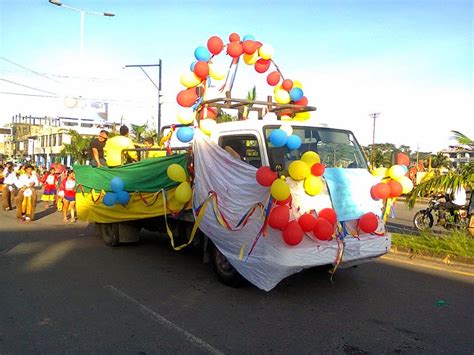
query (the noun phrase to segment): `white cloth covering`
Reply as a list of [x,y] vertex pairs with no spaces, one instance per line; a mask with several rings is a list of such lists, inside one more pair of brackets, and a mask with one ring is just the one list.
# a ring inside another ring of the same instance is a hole
[[[298,246],[289,246],[283,241],[281,232],[268,227],[266,236],[259,239],[251,255],[247,258],[248,253],[263,223],[260,213],[255,212],[245,227],[239,231],[231,231],[221,226],[216,218],[213,210],[209,205],[199,227],[213,242],[240,274],[256,286],[266,291],[271,290],[283,279],[306,268],[334,263],[339,249],[336,241],[324,242],[306,236]],[[259,185],[256,180],[256,168],[242,161],[236,160],[228,153],[213,142],[196,128],[193,142],[195,181],[193,199],[193,206],[198,206],[205,200],[211,190],[217,192],[219,209],[227,219],[231,226],[235,226],[252,205],[259,202],[265,204],[270,194],[270,189]],[[390,236],[361,235],[359,240],[352,237],[346,237],[346,246],[343,261],[351,261],[385,254],[390,247]],[[317,210],[332,206],[326,192],[314,197],[310,197],[301,192],[303,182],[293,182],[289,181],[295,201],[292,211],[292,218],[296,218],[309,207],[308,202]],[[245,244],[244,256],[242,260],[239,258],[241,247]],[[299,212],[297,204],[301,204]]]

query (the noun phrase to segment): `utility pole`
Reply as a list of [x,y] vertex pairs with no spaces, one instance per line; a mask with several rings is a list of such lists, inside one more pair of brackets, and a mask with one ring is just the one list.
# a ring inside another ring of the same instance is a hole
[[371,159],[371,166],[373,169],[374,165],[374,163],[375,155],[374,157],[375,147],[375,136],[376,120],[379,115],[380,115],[380,111],[375,113],[368,114],[373,118],[373,135],[372,140]]
[[[161,102],[162,80],[162,61],[160,58],[158,64],[148,64],[130,65],[126,65],[125,68],[135,67],[139,67],[155,87],[157,89],[158,93],[158,97],[157,120],[157,132],[159,135],[161,128]],[[159,67],[158,82],[158,86],[152,79],[145,70],[146,67]]]

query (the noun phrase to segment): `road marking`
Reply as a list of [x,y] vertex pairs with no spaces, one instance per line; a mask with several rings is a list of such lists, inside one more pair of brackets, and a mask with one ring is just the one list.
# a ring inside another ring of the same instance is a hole
[[116,288],[112,285],[107,285],[103,287],[108,289],[122,298],[132,303],[138,307],[142,312],[152,317],[156,321],[162,325],[184,336],[185,339],[197,346],[207,351],[212,354],[224,354],[222,352],[206,342],[202,339],[190,333],[146,306],[142,304],[133,298]]
[[385,259],[396,262],[400,263],[407,264],[418,267],[428,268],[429,269],[440,270],[449,273],[453,273],[461,275],[466,276],[474,277],[474,273],[467,272],[456,270],[451,270],[441,267],[439,267],[431,265],[416,263],[408,261],[390,257],[386,255],[385,255],[381,257],[381,259]]

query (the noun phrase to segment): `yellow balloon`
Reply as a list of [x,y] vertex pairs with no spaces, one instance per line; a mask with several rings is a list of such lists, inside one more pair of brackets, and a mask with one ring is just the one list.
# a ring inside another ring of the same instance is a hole
[[403,193],[404,194],[406,194],[412,191],[413,189],[413,183],[408,176],[404,176],[397,181],[402,185]]
[[212,78],[216,80],[222,80],[225,78],[226,70],[224,67],[218,64],[214,63],[210,63],[209,66],[209,74],[211,77]]
[[388,169],[388,174],[391,178],[395,180],[399,179],[405,175],[405,169],[400,165],[394,165]]
[[258,53],[260,57],[267,60],[272,58],[274,53],[274,51],[273,47],[267,44],[264,44],[259,48]]
[[301,156],[300,160],[304,161],[309,167],[313,167],[311,166],[317,163],[320,163],[320,159],[319,155],[315,152],[311,151],[307,151]]
[[186,125],[191,123],[194,121],[195,113],[191,110],[193,109],[183,109],[179,111],[177,115],[177,118],[179,122]]
[[288,172],[290,176],[292,179],[297,181],[305,179],[310,173],[310,169],[308,165],[304,162],[300,160],[296,160],[296,161],[291,162],[288,168]]
[[372,175],[378,177],[382,178],[386,176],[387,170],[388,169],[384,167],[380,167],[373,170]]
[[191,199],[192,195],[192,189],[190,183],[186,181],[184,181],[176,188],[175,193],[175,197],[178,202],[185,203],[189,201]]
[[276,102],[282,104],[286,104],[290,102],[291,100],[289,93],[285,90],[281,89],[282,90],[278,90],[275,94],[275,98]]
[[288,185],[285,181],[281,179],[277,179],[272,183],[271,188],[271,194],[275,200],[279,201],[283,201],[287,199],[290,195],[290,189]]
[[211,135],[212,132],[217,124],[215,120],[210,118],[206,118],[201,120],[200,121],[200,129],[207,135]]
[[304,183],[304,188],[307,194],[313,196],[317,195],[321,192],[323,187],[323,183],[321,178],[310,174],[305,180]]
[[168,202],[167,207],[169,210],[177,212],[178,211],[182,210],[185,204],[179,201],[175,198],[173,198],[166,202]]
[[193,73],[195,72],[189,72],[182,74],[180,77],[180,83],[184,86],[188,88],[191,88],[196,86],[201,83],[202,80]]
[[244,62],[249,65],[252,65],[256,63],[259,58],[258,52],[256,51],[255,53],[251,54],[244,54],[243,59],[244,57]]
[[293,88],[298,88],[303,89],[303,87],[300,81],[296,80],[293,80]]
[[283,121],[292,121],[292,117],[287,115],[284,115],[280,117],[280,120]]
[[310,112],[306,111],[307,112],[299,112],[295,114],[294,119],[294,120],[299,121],[304,121],[310,119]]
[[167,174],[170,179],[176,182],[182,182],[186,181],[187,175],[186,177],[186,173],[184,169],[181,165],[177,164],[172,164],[168,166],[167,170]]
[[283,89],[282,88],[282,84],[277,84],[274,88],[273,90],[275,95],[279,90]]

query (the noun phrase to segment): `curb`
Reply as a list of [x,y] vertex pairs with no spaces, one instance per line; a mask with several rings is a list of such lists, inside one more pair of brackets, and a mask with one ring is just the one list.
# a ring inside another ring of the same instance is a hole
[[461,257],[448,255],[444,258],[419,254],[412,253],[410,249],[406,248],[394,247],[390,247],[390,254],[401,256],[411,259],[418,259],[430,262],[449,267],[458,267],[467,269],[474,270],[474,259],[463,258]]

